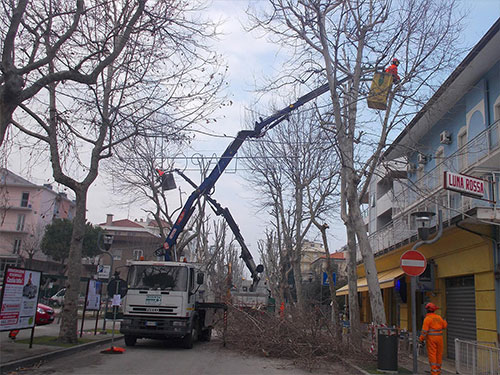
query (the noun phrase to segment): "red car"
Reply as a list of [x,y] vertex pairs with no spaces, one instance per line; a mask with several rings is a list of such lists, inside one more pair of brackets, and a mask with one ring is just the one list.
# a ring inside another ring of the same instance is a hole
[[37,308],[37,310],[35,318],[35,324],[38,325],[44,325],[52,323],[54,320],[54,310],[53,308],[48,306],[41,303],[38,303]]

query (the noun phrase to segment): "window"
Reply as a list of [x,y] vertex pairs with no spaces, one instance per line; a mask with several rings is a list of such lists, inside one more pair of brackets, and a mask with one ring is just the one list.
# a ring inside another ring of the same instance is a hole
[[457,137],[458,137],[457,141],[458,147],[458,167],[459,171],[460,171],[464,170],[467,166],[467,150],[466,146],[467,142],[467,131],[466,127],[462,127],[459,132]]
[[112,250],[112,255],[114,260],[121,260],[122,258],[122,250]]
[[416,179],[417,179],[416,184],[417,188],[422,189],[420,188],[424,188],[424,183],[423,179],[424,175],[424,166],[420,164],[419,164],[417,168]]
[[28,207],[29,195],[29,193],[28,192],[24,192],[22,193],[21,202],[21,207]]
[[21,239],[15,239],[14,241],[13,248],[13,252],[14,254],[18,254],[20,253],[21,245]]
[[18,231],[22,231],[24,230],[25,220],[25,215],[23,214],[19,214],[18,217],[16,229]]
[[129,289],[163,289],[177,291],[186,291],[188,280],[188,271],[187,267],[169,266],[141,265],[134,265],[129,269],[128,278]]
[[436,187],[441,187],[443,186],[444,162],[444,149],[441,145],[441,147],[439,147],[435,154],[435,160],[436,166],[435,171],[436,175],[435,182],[437,184]]

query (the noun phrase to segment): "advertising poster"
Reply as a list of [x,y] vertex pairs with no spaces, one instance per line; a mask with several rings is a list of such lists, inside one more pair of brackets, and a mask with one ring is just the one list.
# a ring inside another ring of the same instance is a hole
[[0,314],[0,331],[29,328],[34,328],[41,277],[42,272],[18,268],[7,268],[4,278]]
[[100,309],[101,296],[102,282],[100,281],[91,279],[89,282],[88,287],[88,291],[86,303],[86,310],[93,311],[99,311]]

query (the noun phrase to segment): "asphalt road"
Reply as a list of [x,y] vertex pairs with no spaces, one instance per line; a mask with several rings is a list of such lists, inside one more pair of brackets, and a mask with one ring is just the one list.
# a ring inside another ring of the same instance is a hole
[[[241,354],[223,347],[221,341],[215,339],[210,342],[199,342],[190,350],[180,348],[173,344],[152,340],[140,339],[135,347],[127,347],[124,354],[103,354],[99,351],[107,347],[99,348],[83,351],[74,355],[54,360],[46,363],[37,368],[32,368],[19,372],[19,374],[46,375],[74,374],[87,375],[107,374],[133,375],[137,374],[202,375],[249,375],[258,374],[281,375],[302,375],[311,374],[310,372],[296,368],[291,361],[279,360]],[[339,364],[312,374],[357,374]],[[123,341],[119,341],[118,345],[124,345]]]

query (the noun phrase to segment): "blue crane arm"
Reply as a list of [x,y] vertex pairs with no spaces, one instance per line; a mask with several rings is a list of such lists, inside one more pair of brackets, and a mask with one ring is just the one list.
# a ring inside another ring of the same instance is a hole
[[[253,281],[249,291],[254,291],[260,280],[259,273],[261,273],[263,269],[263,265],[256,266],[252,256],[246,244],[237,224],[228,208],[223,208],[215,199],[208,195],[205,196],[211,207],[217,216],[223,216],[233,233],[241,248],[241,252],[240,256],[249,270]],[[181,171],[177,169],[173,170],[184,178],[194,189],[198,189],[198,186],[188,177]]]
[[[226,149],[218,162],[212,171],[205,179],[191,194],[186,201],[177,219],[166,238],[164,243],[165,253],[165,259],[170,261],[178,237],[183,230],[194,210],[196,201],[203,195],[209,196],[209,193],[230,162],[234,157],[244,141],[248,138],[257,138],[263,135],[267,131],[286,119],[291,112],[321,95],[329,90],[329,85],[325,84],[299,98],[293,103],[256,123],[253,130],[243,130],[239,132],[236,137]],[[232,222],[233,226],[230,225],[233,232],[235,227],[239,233],[238,227],[229,213],[225,217],[228,223]],[[243,244],[242,249],[243,254],[247,252],[250,258],[243,257],[244,261],[250,259],[253,264],[252,268],[257,269],[246,246]],[[251,270],[254,283],[258,273]],[[346,77],[336,82],[339,84],[344,82],[351,77]],[[242,238],[241,234],[237,235],[236,232],[234,236]]]

